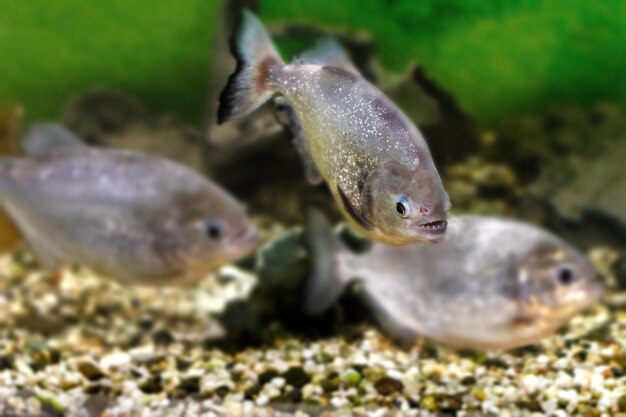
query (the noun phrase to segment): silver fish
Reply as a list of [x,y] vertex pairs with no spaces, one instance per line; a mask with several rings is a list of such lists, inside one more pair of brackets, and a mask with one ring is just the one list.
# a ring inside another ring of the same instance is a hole
[[282,94],[293,106],[302,128],[295,141],[299,154],[303,157],[308,180],[313,183],[326,182],[347,219],[362,232],[373,239],[390,244],[405,244],[417,242],[439,242],[445,234],[447,213],[450,203],[424,138],[410,120],[380,91],[361,76],[335,41],[326,39],[316,49],[300,54],[291,65],[285,65],[264,28],[254,15],[245,11],[241,28],[233,53],[238,61],[238,66],[221,95],[217,118],[220,123],[250,113],[277,93]]
[[383,328],[397,341],[408,344],[423,336],[454,347],[485,349],[507,349],[536,342],[554,332],[574,315],[595,303],[603,292],[603,285],[596,279],[592,268],[584,256],[564,241],[543,230],[521,222],[491,217],[469,216],[451,217],[446,237],[440,244],[393,247],[375,244],[368,253],[358,255],[350,252],[337,238],[321,214],[315,213],[311,216],[307,234],[314,258],[314,269],[307,295],[306,308],[311,313],[318,313],[328,308],[337,298],[347,284],[356,279],[360,280],[362,294]]
[[152,284],[168,284],[189,283],[203,278],[211,271],[252,251],[256,244],[256,230],[247,217],[243,206],[221,188],[186,167],[165,159],[130,151],[92,148],[85,145],[69,131],[55,124],[40,124],[32,128],[23,141],[26,159],[0,159],[0,201],[15,222],[38,257],[49,268],[55,269],[66,263],[82,264],[101,274],[129,283]]

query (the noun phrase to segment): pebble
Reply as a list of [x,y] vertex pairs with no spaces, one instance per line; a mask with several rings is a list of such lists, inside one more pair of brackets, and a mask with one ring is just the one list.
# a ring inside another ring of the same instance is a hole
[[96,381],[106,376],[102,371],[97,364],[90,360],[83,360],[78,363],[77,366],[78,371],[86,378],[91,381]]
[[291,385],[297,388],[301,388],[309,382],[311,381],[311,377],[305,372],[303,368],[299,367],[290,367],[287,371],[283,373],[283,378],[285,378],[286,382]]
[[131,362],[131,357],[127,353],[121,352],[114,352],[104,356],[100,361],[100,365],[103,369],[108,370],[118,370],[126,368]]
[[385,376],[377,380],[374,384],[375,388],[379,394],[387,396],[395,393],[400,392],[404,389],[404,385],[399,381],[390,377]]

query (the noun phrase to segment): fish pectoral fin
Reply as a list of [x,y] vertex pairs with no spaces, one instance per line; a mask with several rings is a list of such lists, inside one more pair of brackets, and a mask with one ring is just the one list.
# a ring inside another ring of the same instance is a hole
[[341,188],[342,187],[337,186],[337,192],[341,200],[341,202],[345,210],[348,214],[355,222],[366,230],[370,230],[374,229],[374,225],[369,221],[362,211],[353,206],[348,198]]
[[323,179],[311,155],[306,136],[299,119],[293,107],[285,97],[277,95],[274,99],[274,104],[275,114],[278,121],[283,127],[291,139],[298,155],[304,167],[305,175],[308,182],[313,185],[318,185],[322,183]]
[[319,40],[314,47],[294,57],[293,62],[294,64],[317,65],[341,68],[350,73],[361,76],[359,72],[353,64],[337,40],[329,37]]
[[47,122],[33,124],[28,131],[22,140],[21,145],[26,155],[35,157],[47,155],[59,150],[71,148],[89,148],[75,134],[59,124]]

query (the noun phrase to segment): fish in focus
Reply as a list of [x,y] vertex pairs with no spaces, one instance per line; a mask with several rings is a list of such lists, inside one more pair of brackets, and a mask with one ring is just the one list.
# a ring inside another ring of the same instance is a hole
[[307,294],[306,310],[313,314],[324,311],[336,300],[346,285],[355,280],[361,281],[361,294],[384,330],[400,343],[408,344],[423,336],[457,348],[506,349],[534,343],[551,334],[579,312],[597,302],[603,292],[603,286],[595,277],[592,267],[585,257],[567,243],[546,231],[521,222],[491,217],[469,216],[451,217],[445,240],[436,245],[394,247],[376,244],[365,254],[353,254],[338,240],[326,219],[316,211],[309,220],[307,240],[312,252],[314,268]]
[[249,12],[244,12],[242,26],[232,52],[238,60],[237,68],[221,95],[218,116],[219,123],[250,113],[277,93],[282,94],[292,106],[301,127],[293,141],[304,163],[307,178],[312,184],[326,181],[336,201],[351,224],[367,236],[384,243],[398,245],[419,242],[439,242],[445,234],[450,202],[423,136],[403,112],[380,91],[361,76],[335,41],[327,39],[313,50],[300,54],[289,66],[283,62],[268,34],[255,16]]
[[247,217],[243,206],[225,191],[189,168],[162,158],[131,151],[88,147],[69,131],[56,124],[44,123],[31,128],[23,140],[26,158],[0,158],[0,201],[15,222],[41,262],[48,268],[55,269],[64,264],[72,263],[84,265],[99,273],[126,283],[172,285],[197,281],[216,268],[247,255],[257,244],[256,230]]

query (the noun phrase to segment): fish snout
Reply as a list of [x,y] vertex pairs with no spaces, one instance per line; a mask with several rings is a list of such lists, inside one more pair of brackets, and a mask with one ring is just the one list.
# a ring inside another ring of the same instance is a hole
[[242,226],[238,228],[236,232],[231,236],[230,242],[234,245],[238,246],[242,246],[255,245],[258,240],[258,233],[255,226],[251,223],[247,223]]
[[431,191],[430,197],[428,197],[419,199],[417,205],[417,210],[418,214],[423,220],[432,219],[443,219],[447,218],[447,214],[451,207],[449,196],[444,190]]
[[445,210],[446,205],[445,202],[441,202],[434,204],[424,201],[418,205],[418,220],[417,227],[421,235],[426,235],[429,241],[437,242],[442,239],[447,229],[447,210]]
[[253,223],[247,217],[244,210],[240,212],[236,212],[227,217],[228,229],[229,231],[225,241],[226,245],[230,247],[235,251],[246,251],[251,250],[256,247],[259,239],[257,230]]

